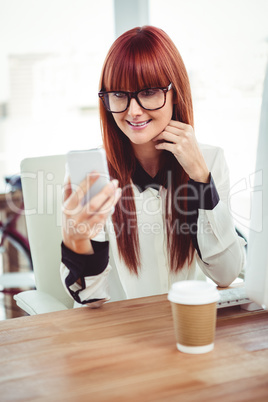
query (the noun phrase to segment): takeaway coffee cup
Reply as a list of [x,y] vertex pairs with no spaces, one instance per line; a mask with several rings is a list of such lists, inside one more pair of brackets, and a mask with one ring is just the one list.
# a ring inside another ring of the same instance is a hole
[[171,288],[168,297],[171,304],[177,345],[177,349],[181,352],[195,354],[210,352],[214,347],[214,341],[216,321],[216,303],[220,297],[218,291],[213,283],[202,281],[189,280],[174,283]]

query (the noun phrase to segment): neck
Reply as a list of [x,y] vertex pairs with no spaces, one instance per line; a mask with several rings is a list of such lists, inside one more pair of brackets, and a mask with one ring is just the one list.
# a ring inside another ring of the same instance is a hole
[[134,153],[139,162],[145,171],[152,177],[154,177],[157,173],[159,169],[161,151],[155,149],[154,143],[150,143],[139,145],[141,144],[131,144],[134,151]]

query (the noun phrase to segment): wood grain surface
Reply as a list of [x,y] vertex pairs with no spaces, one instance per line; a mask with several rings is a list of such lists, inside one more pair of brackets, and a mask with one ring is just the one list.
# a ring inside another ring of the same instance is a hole
[[28,317],[23,317],[0,322],[0,401],[7,401],[184,401],[268,401],[268,312],[249,313],[236,308],[221,309],[218,313],[216,332],[215,347],[213,351],[202,355],[183,354],[176,349],[171,307],[165,295],[104,304],[102,308],[93,310],[87,307]]

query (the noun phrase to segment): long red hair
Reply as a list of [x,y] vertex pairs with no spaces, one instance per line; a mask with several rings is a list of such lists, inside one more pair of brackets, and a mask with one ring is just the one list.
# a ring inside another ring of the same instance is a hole
[[[173,119],[193,126],[193,110],[190,86],[187,72],[182,59],[176,47],[167,34],[159,28],[148,26],[132,29],[120,36],[112,45],[105,60],[100,81],[100,90],[123,90],[136,91],[143,88],[156,87],[165,87],[172,83],[174,98]],[[118,127],[115,122],[112,113],[106,111],[100,100],[100,114],[102,133],[111,177],[119,180],[119,184],[123,191],[121,199],[117,204],[112,218],[120,257],[124,260],[130,271],[137,274],[140,266],[140,248],[134,197],[131,181],[136,167],[136,159],[130,141]],[[171,152],[163,151],[159,174],[162,178],[163,185],[168,185],[165,214],[168,252],[170,269],[175,272],[182,268],[186,262],[190,262],[193,257],[193,249],[190,234],[180,234],[180,228],[187,226],[187,186],[188,176]],[[179,188],[179,196],[176,200],[177,207],[175,207],[174,197],[178,192]],[[171,180],[167,183],[167,173],[171,172]],[[131,218],[131,226],[125,223]]]

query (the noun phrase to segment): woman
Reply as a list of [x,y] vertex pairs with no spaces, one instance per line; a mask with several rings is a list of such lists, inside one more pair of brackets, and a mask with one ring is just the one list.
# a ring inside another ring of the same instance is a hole
[[205,274],[221,286],[227,286],[236,278],[243,266],[243,240],[237,236],[226,204],[229,187],[228,171],[221,149],[209,146],[200,146],[196,140],[193,127],[193,111],[189,79],[179,52],[169,37],[161,30],[151,26],[133,29],[125,33],[114,42],[105,60],[100,81],[100,110],[104,147],[106,151],[110,175],[114,179],[86,206],[77,214],[69,213],[78,206],[83,196],[96,179],[90,176],[82,183],[80,191],[71,193],[70,184],[66,185],[63,219],[63,235],[61,277],[64,285],[77,302],[97,307],[107,300],[115,300],[167,293],[171,284],[176,280],[194,279],[197,274],[197,262]]

